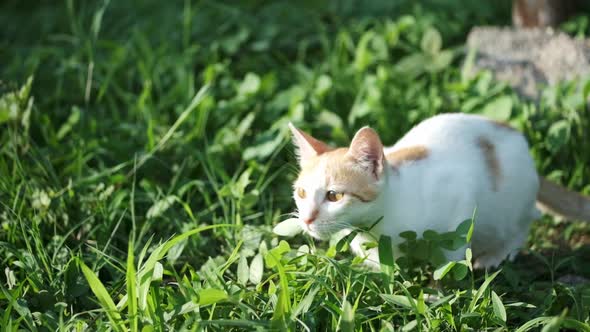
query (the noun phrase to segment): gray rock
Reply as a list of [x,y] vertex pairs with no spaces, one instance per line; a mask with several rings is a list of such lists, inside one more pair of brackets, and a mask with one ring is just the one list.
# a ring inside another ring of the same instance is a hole
[[590,40],[574,39],[564,33],[555,31],[551,29],[518,29],[507,27],[476,27],[470,32],[467,42],[467,47],[476,49],[476,55],[473,68],[475,72],[486,68],[492,71],[496,79],[507,82],[521,95],[534,100],[538,99],[540,91],[545,85],[553,85],[564,80],[585,79],[590,77]]

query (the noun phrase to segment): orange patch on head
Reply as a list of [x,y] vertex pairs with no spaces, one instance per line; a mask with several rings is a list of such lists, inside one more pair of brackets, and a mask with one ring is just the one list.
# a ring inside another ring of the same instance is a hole
[[309,160],[302,167],[300,177],[311,176],[316,168],[321,167],[321,163],[325,163],[325,180],[328,191],[332,188],[336,188],[345,195],[349,195],[361,201],[366,202],[374,200],[378,195],[378,189],[376,185],[376,180],[372,173],[358,166],[355,160],[348,153],[348,148],[339,148],[325,153]]
[[364,202],[373,201],[378,195],[378,189],[376,186],[376,180],[372,173],[358,166],[353,158],[347,154],[348,149],[345,148],[336,150],[331,153],[325,154],[328,159],[326,170],[326,178],[328,186],[337,186],[344,189],[345,194],[350,195]]
[[418,161],[427,158],[429,154],[429,152],[427,148],[421,145],[417,145],[393,151],[387,154],[386,158],[390,165],[394,167],[397,167],[407,162]]
[[500,183],[501,177],[501,170],[499,162],[496,154],[495,147],[491,141],[484,137],[478,137],[477,144],[483,154],[486,165],[490,174],[492,185],[493,190],[497,191]]
[[329,160],[340,156],[344,156],[348,149],[346,148],[338,148],[323,153],[323,154],[309,158],[305,160],[302,160],[301,164],[301,168],[300,177],[308,176],[314,172],[320,166],[321,162],[325,160]]

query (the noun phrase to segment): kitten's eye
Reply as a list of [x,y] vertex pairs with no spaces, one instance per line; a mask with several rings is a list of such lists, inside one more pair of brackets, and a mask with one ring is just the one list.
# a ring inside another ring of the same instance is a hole
[[334,202],[338,201],[342,199],[344,195],[343,193],[331,190],[326,193],[326,197],[330,202]]
[[306,197],[306,191],[302,188],[297,188],[296,193],[297,191],[297,195],[302,199],[305,199]]

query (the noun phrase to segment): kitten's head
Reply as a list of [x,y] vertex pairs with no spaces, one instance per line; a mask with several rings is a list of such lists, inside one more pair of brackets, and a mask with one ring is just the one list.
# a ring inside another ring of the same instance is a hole
[[381,212],[377,201],[380,195],[384,181],[384,156],[382,144],[376,132],[370,128],[364,127],[357,132],[348,148],[333,148],[301,131],[290,124],[294,142],[297,148],[301,172],[294,184],[294,197],[298,210],[298,218],[302,229],[314,237],[324,239],[342,229],[376,220]]

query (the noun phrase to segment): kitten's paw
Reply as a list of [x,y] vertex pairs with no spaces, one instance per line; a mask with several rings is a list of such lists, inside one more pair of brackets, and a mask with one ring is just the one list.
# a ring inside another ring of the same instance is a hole
[[381,266],[379,262],[374,260],[369,257],[368,257],[363,261],[363,265],[369,269],[376,272],[381,270]]
[[473,264],[474,269],[494,269],[500,265],[507,257],[506,255],[502,254],[498,254],[494,255],[484,255],[476,258]]

